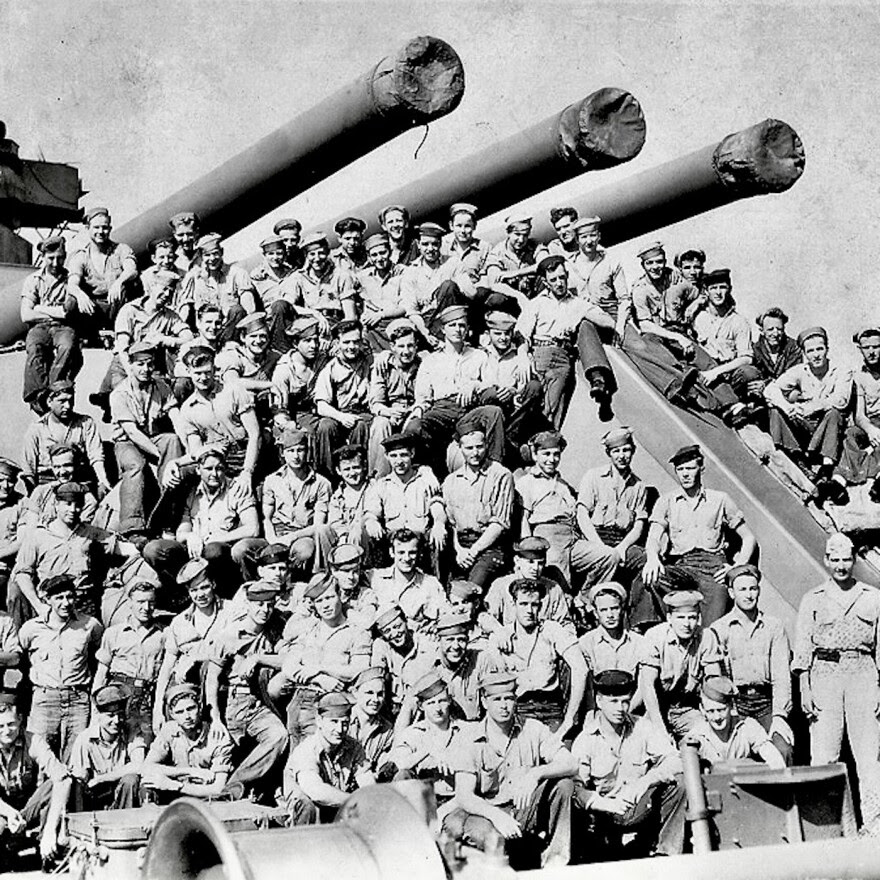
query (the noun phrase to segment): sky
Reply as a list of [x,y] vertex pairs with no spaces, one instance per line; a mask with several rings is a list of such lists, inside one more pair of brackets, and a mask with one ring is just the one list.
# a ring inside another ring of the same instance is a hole
[[[751,319],[767,305],[781,305],[792,317],[791,331],[823,322],[831,333],[833,353],[853,361],[852,331],[880,319],[875,286],[878,233],[877,46],[880,42],[880,10],[870,3],[825,4],[515,2],[272,2],[40,2],[0,2],[0,114],[24,156],[76,164],[89,193],[83,205],[107,204],[119,225],[355,79],[414,35],[430,33],[455,47],[466,69],[465,99],[450,116],[404,134],[228,240],[227,253],[234,260],[251,254],[276,218],[293,214],[308,227],[494,143],[554,113],[602,86],[621,86],[637,96],[647,120],[647,141],[640,155],[621,167],[582,176],[532,201],[539,211],[704,146],[769,116],[784,120],[800,134],[807,155],[804,177],[787,193],[749,199],[659,231],[671,254],[689,245],[705,248],[711,265],[731,267],[739,309]],[[638,239],[615,248],[632,280],[637,273]]]

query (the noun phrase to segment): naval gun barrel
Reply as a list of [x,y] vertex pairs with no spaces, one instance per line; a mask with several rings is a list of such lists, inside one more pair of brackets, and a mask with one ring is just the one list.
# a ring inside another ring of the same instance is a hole
[[[745,198],[770,193],[781,193],[792,187],[804,172],[805,156],[801,139],[787,123],[774,119],[767,119],[727,136],[719,142],[591,192],[563,198],[564,203],[575,207],[581,216],[599,216],[602,220],[602,241],[604,246],[611,246],[640,236],[680,221]],[[556,236],[547,216],[535,217],[532,237],[545,243]]]
[[[496,859],[474,853],[462,864],[445,862],[423,815],[412,800],[385,784],[357,790],[341,808],[334,824],[229,834],[205,803],[184,798],[167,807],[154,827],[143,861],[142,880],[275,880],[279,877],[307,877],[311,880],[391,880],[398,877],[417,877],[421,880],[511,880],[524,876]],[[648,880],[715,880],[720,877],[730,880],[828,880],[880,880],[880,845],[874,837],[861,839],[827,840],[684,855],[562,867],[546,867],[536,874],[542,880],[630,880],[634,875]]]
[[410,39],[401,49],[383,58],[365,74],[246,149],[114,231],[114,238],[130,245],[140,257],[146,252],[149,240],[168,234],[168,219],[178,212],[195,211],[200,217],[202,230],[229,236],[369,152],[415,126],[426,124],[451,112],[459,104],[464,92],[464,70],[459,56],[447,42],[426,35]]
[[[461,201],[474,202],[485,216],[585,172],[612,167],[630,160],[640,153],[646,137],[646,123],[639,103],[629,91],[605,86],[538,123],[506,139],[347,212],[346,216],[361,217],[368,225],[368,233],[378,230],[378,213],[388,205],[406,205],[414,224],[431,220],[446,225],[450,204]],[[322,226],[332,230],[336,218]]]

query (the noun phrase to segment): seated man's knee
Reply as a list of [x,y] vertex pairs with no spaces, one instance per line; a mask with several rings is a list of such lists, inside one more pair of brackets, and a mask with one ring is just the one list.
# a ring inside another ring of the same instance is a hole
[[292,542],[289,549],[289,559],[291,563],[299,567],[302,567],[313,559],[315,554],[315,541],[310,538],[301,538]]
[[216,561],[222,559],[229,553],[229,549],[226,545],[219,542],[212,542],[204,545],[201,556],[206,560],[211,561]]

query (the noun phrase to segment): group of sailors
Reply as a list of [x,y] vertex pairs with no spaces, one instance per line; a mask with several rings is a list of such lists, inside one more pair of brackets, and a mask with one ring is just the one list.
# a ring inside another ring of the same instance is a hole
[[[601,421],[612,421],[616,380],[604,346],[616,344],[671,403],[719,414],[731,428],[755,422],[816,475],[825,498],[839,503],[845,484],[877,479],[879,330],[859,334],[865,370],[854,378],[828,363],[827,334],[817,327],[788,338],[784,313],[772,308],[758,318],[759,338],[736,309],[729,270],[704,271],[705,254],[687,249],[670,266],[659,242],[638,254],[644,273],[629,287],[620,263],[600,246],[601,221],[562,207],[550,215],[559,237],[545,247],[530,240],[531,218],[511,214],[505,240],[493,247],[475,236],[477,208],[457,203],[447,228],[429,222],[412,229],[404,206],[388,206],[379,217],[382,231],[365,239],[365,221],[350,217],[335,225],[339,246],[284,219],[262,243],[263,262],[250,272],[225,260],[221,237],[203,229],[192,212],[170,218],[170,236],[150,243],[150,266],[140,271],[132,249],[112,239],[109,211],[95,207],[79,244],[56,235],[41,242],[39,267],[24,283],[21,311],[27,328],[24,398],[34,412],[19,461],[0,459],[0,581],[8,614],[0,614],[0,859],[8,860],[25,831],[36,828],[47,860],[63,849],[65,811],[132,807],[186,796],[284,805],[293,823],[327,822],[355,788],[374,782],[419,778],[434,784],[443,834],[525,867],[683,851],[685,822],[678,743],[694,741],[706,765],[752,759],[779,768],[795,760],[836,761],[846,734],[857,767],[863,821],[877,817],[879,593],[853,578],[854,546],[842,533],[831,536],[824,555],[829,578],[804,596],[792,651],[783,624],[761,610],[757,541],[732,496],[705,485],[702,448],[684,446],[669,460],[679,487],[658,496],[633,470],[639,426],[606,425],[603,466],[588,470],[576,490],[559,473],[567,442],[561,432],[580,361]],[[74,409],[83,346],[105,341],[114,353],[92,402],[103,410],[105,425]],[[808,744],[793,735],[802,715],[809,723]]]

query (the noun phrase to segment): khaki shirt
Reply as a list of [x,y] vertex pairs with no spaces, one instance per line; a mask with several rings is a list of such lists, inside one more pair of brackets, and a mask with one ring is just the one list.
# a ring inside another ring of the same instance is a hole
[[702,758],[713,765],[754,759],[761,761],[760,749],[771,742],[766,731],[755,719],[733,716],[732,722],[733,728],[729,738],[726,742],[721,739],[704,718],[699,721],[688,731],[688,740],[696,741]]
[[195,312],[203,305],[210,304],[219,307],[225,317],[234,306],[241,304],[241,298],[247,294],[255,295],[255,290],[248,272],[240,266],[224,264],[216,274],[210,274],[203,265],[195,265],[189,270],[184,278],[179,305],[192,305]]
[[415,571],[409,579],[405,581],[402,575],[393,565],[387,568],[373,570],[370,586],[377,598],[379,608],[385,608],[398,605],[415,629],[420,629],[428,623],[436,620],[447,604],[445,592],[437,579],[419,570]]
[[38,526],[24,535],[17,558],[13,576],[19,572],[29,575],[37,586],[52,575],[69,574],[74,578],[89,581],[93,573],[94,552],[101,550],[108,555],[115,555],[118,545],[118,538],[108,531],[81,523],[71,531],[56,519],[44,526]]
[[453,766],[456,760],[453,752],[461,738],[462,724],[452,719],[447,730],[443,730],[423,719],[405,728],[396,735],[388,759],[395,764],[409,763],[415,755],[427,749],[427,755],[410,769],[417,775],[428,774],[435,778],[434,785],[435,795],[440,798],[451,798],[454,793],[454,772],[444,775],[439,773],[438,764],[442,762]]
[[[561,688],[558,671],[560,662],[565,653],[577,645],[576,637],[572,631],[553,621],[541,620],[531,632],[526,632],[518,622],[513,624],[512,650],[508,654],[493,646],[488,649],[493,660],[499,668],[517,674],[517,696],[538,692],[555,693]],[[493,641],[490,637],[490,646]]]
[[24,623],[19,632],[19,644],[29,657],[31,682],[37,687],[50,688],[73,687],[87,688],[92,680],[91,661],[99,648],[104,629],[99,621],[87,615],[76,613],[73,617],[59,626],[49,619],[33,618]]
[[290,754],[284,773],[284,793],[289,794],[293,783],[301,785],[302,775],[308,773],[317,774],[321,781],[345,793],[351,793],[358,788],[357,776],[361,773],[369,770],[369,762],[363,747],[354,737],[346,734],[338,747],[332,747],[317,730],[299,743]]
[[102,740],[98,724],[96,720],[77,736],[73,743],[69,762],[72,776],[86,783],[93,778],[113,771],[127,763],[144,756],[146,749],[145,742],[140,735],[131,736],[123,726],[114,743],[108,743]]
[[505,530],[509,529],[514,505],[514,483],[512,473],[497,461],[487,460],[476,470],[463,466],[446,477],[443,484],[443,498],[450,524],[456,532],[471,530],[482,533],[490,523],[497,523]]
[[[171,429],[170,412],[178,408],[178,403],[168,383],[160,378],[154,378],[146,389],[138,388],[133,379],[125,379],[110,393],[110,404],[112,419],[116,427],[131,422],[147,436],[152,437]],[[114,435],[115,440],[128,439],[117,431]]]
[[623,670],[635,676],[645,651],[645,640],[643,636],[625,628],[622,637],[616,641],[603,627],[599,626],[579,637],[578,644],[587,662],[590,673],[594,676],[603,671],[610,670]]
[[682,644],[668,623],[661,623],[645,632],[644,654],[641,662],[643,666],[656,668],[660,674],[658,679],[661,692],[674,702],[678,698],[695,696],[698,692],[708,665],[723,662],[723,655],[715,630],[698,627],[688,644]]
[[610,256],[604,248],[598,248],[596,260],[590,260],[580,249],[569,259],[570,281],[576,288],[580,296],[584,297],[613,317],[617,317],[619,308],[630,309],[631,299],[622,265],[620,261]]
[[457,270],[457,264],[441,254],[438,265],[431,267],[420,256],[404,269],[401,286],[401,303],[407,315],[417,315],[429,322],[437,306],[433,294],[443,281],[452,280]]
[[319,354],[313,362],[307,363],[298,351],[292,350],[282,356],[277,362],[272,375],[272,382],[278,392],[281,399],[279,411],[292,417],[301,412],[315,413],[316,407],[314,392],[318,373],[326,363],[326,359]]
[[247,432],[241,421],[242,415],[254,409],[254,396],[239,385],[231,383],[222,387],[217,383],[212,391],[206,397],[196,391],[180,405],[181,428],[187,439],[191,434],[199,437],[204,445],[209,445],[214,443],[241,442],[247,437]]
[[231,773],[234,768],[232,757],[233,749],[233,740],[224,728],[214,729],[208,721],[203,723],[198,735],[195,739],[190,739],[176,721],[169,721],[162,725],[147,754],[146,762],[175,767],[186,767],[207,769],[217,773]]
[[380,414],[379,407],[403,406],[410,410],[414,406],[416,398],[416,379],[421,362],[421,355],[417,355],[413,363],[406,367],[400,366],[392,350],[375,355],[371,369],[368,398],[370,411],[375,415]]
[[641,779],[652,770],[657,782],[670,782],[682,771],[681,760],[669,735],[646,717],[627,716],[620,734],[614,731],[597,709],[588,713],[581,732],[572,744],[572,753],[578,761],[580,778],[588,790],[604,796],[609,794],[618,787]]
[[601,313],[601,309],[576,294],[573,288],[570,288],[567,296],[560,298],[547,289],[523,304],[521,313],[517,320],[516,329],[528,343],[539,340],[561,343],[572,343],[580,323],[584,320]]
[[857,398],[863,406],[866,417],[876,424],[880,423],[880,378],[867,369],[863,367],[853,375]]
[[164,654],[165,631],[156,624],[144,627],[132,621],[114,625],[105,630],[97,656],[97,661],[109,669],[110,674],[117,674],[154,683],[157,679]]
[[[490,586],[484,600],[487,612],[505,626],[512,626],[516,619],[515,602],[508,588],[519,576],[514,573],[495,579]],[[571,617],[569,599],[559,584],[548,579],[547,590],[541,602],[540,619],[554,621],[573,630],[574,626]]]
[[381,764],[385,762],[394,737],[394,731],[391,723],[382,713],[370,719],[356,705],[352,710],[348,734],[359,742],[365,753],[368,763],[368,768],[371,772],[375,772]]
[[727,493],[702,487],[695,497],[691,497],[681,488],[660,496],[653,509],[650,519],[651,523],[663,526],[669,538],[669,554],[676,556],[698,549],[720,554],[724,548],[723,526],[735,530],[744,523],[744,516]]
[[[30,496],[25,500],[20,519],[21,528],[31,530],[39,526],[48,526],[57,516],[57,499],[55,495],[55,489],[61,482],[53,479],[53,481],[36,486]],[[98,507],[98,500],[91,491],[86,491],[81,516],[81,521],[86,524],[90,524],[94,518]],[[0,512],[0,518],[6,511],[5,509]],[[7,523],[11,521],[7,517]]]
[[38,306],[58,307],[65,305],[68,294],[68,272],[64,269],[57,278],[46,269],[40,269],[26,277],[23,284],[21,298],[23,302],[34,308]]
[[181,525],[189,525],[193,533],[207,541],[219,532],[228,532],[241,526],[243,514],[256,506],[252,493],[243,490],[238,486],[232,487],[228,483],[215,494],[209,494],[201,482],[189,493],[181,519]]
[[103,464],[105,459],[103,447],[96,423],[91,417],[77,413],[72,414],[70,422],[66,424],[58,421],[50,411],[30,425],[25,432],[22,457],[24,474],[33,478],[51,476],[52,472],[49,450],[56,444],[65,443],[75,446],[83,457],[92,464],[98,463]]
[[735,308],[731,308],[723,315],[715,314],[709,306],[699,312],[693,322],[693,328],[699,343],[710,356],[722,364],[744,356],[752,357],[752,340],[751,327],[747,319],[737,312]]
[[382,277],[373,266],[368,266],[362,269],[357,275],[361,288],[362,301],[365,313],[402,312],[402,290],[404,267],[397,265],[392,265],[390,270],[386,276]]
[[515,485],[523,515],[528,523],[533,526],[552,523],[575,525],[576,499],[574,488],[558,474],[553,478],[545,476],[536,465],[524,473],[519,473],[515,479]]
[[361,669],[367,668],[371,651],[371,641],[368,632],[345,619],[339,626],[331,627],[318,617],[300,618],[292,617],[285,626],[278,652],[297,661],[304,666],[344,665],[353,667],[350,679],[337,679],[346,687]]
[[791,649],[789,640],[781,621],[758,610],[756,619],[752,622],[739,608],[735,608],[713,623],[711,628],[717,633],[722,650],[726,656],[726,663],[731,678],[737,686],[770,684],[772,688],[773,713],[786,718],[792,709],[792,693],[790,667]]
[[311,470],[301,479],[286,466],[266,477],[263,487],[263,508],[272,510],[271,519],[276,531],[280,535],[313,525],[319,515],[326,523],[332,489],[330,482],[324,477]]
[[68,768],[55,756],[46,740],[40,735],[25,731],[23,723],[18,736],[8,751],[0,750],[0,798],[15,809],[21,810],[36,790],[43,776],[53,782],[61,782],[70,775]]
[[648,516],[646,486],[633,471],[624,479],[610,463],[607,467],[587,470],[579,486],[577,503],[585,508],[594,527],[615,527],[628,532],[638,520],[647,520]]
[[337,266],[330,261],[324,273],[320,276],[315,276],[305,269],[299,270],[293,273],[290,284],[290,295],[285,297],[295,305],[302,304],[311,309],[334,314],[342,314],[342,301],[359,298],[359,283],[355,275],[346,269]]
[[504,751],[500,751],[488,740],[486,719],[463,727],[461,738],[450,751],[455,760],[453,768],[456,772],[473,773],[477,780],[476,792],[492,804],[498,806],[510,806],[513,802],[513,789],[524,773],[536,767],[553,762],[559,755],[569,750],[554,736],[546,725],[532,718],[516,718]]
[[323,402],[343,412],[350,413],[366,413],[368,409],[368,398],[370,383],[370,364],[367,356],[361,356],[352,365],[336,357],[332,358],[317,376],[314,393],[316,402]]
[[391,473],[374,481],[367,492],[364,501],[364,510],[367,518],[371,518],[383,525],[387,532],[392,533],[402,528],[407,528],[419,534],[425,534],[433,522],[431,507],[436,502],[442,503],[441,486],[430,467],[423,465],[417,467],[410,479],[405,482],[395,474]]
[[463,391],[472,390],[478,392],[490,386],[485,377],[489,367],[489,358],[484,350],[466,344],[460,354],[449,347],[424,355],[415,379],[415,405],[425,411],[431,407],[435,402],[456,396]]

